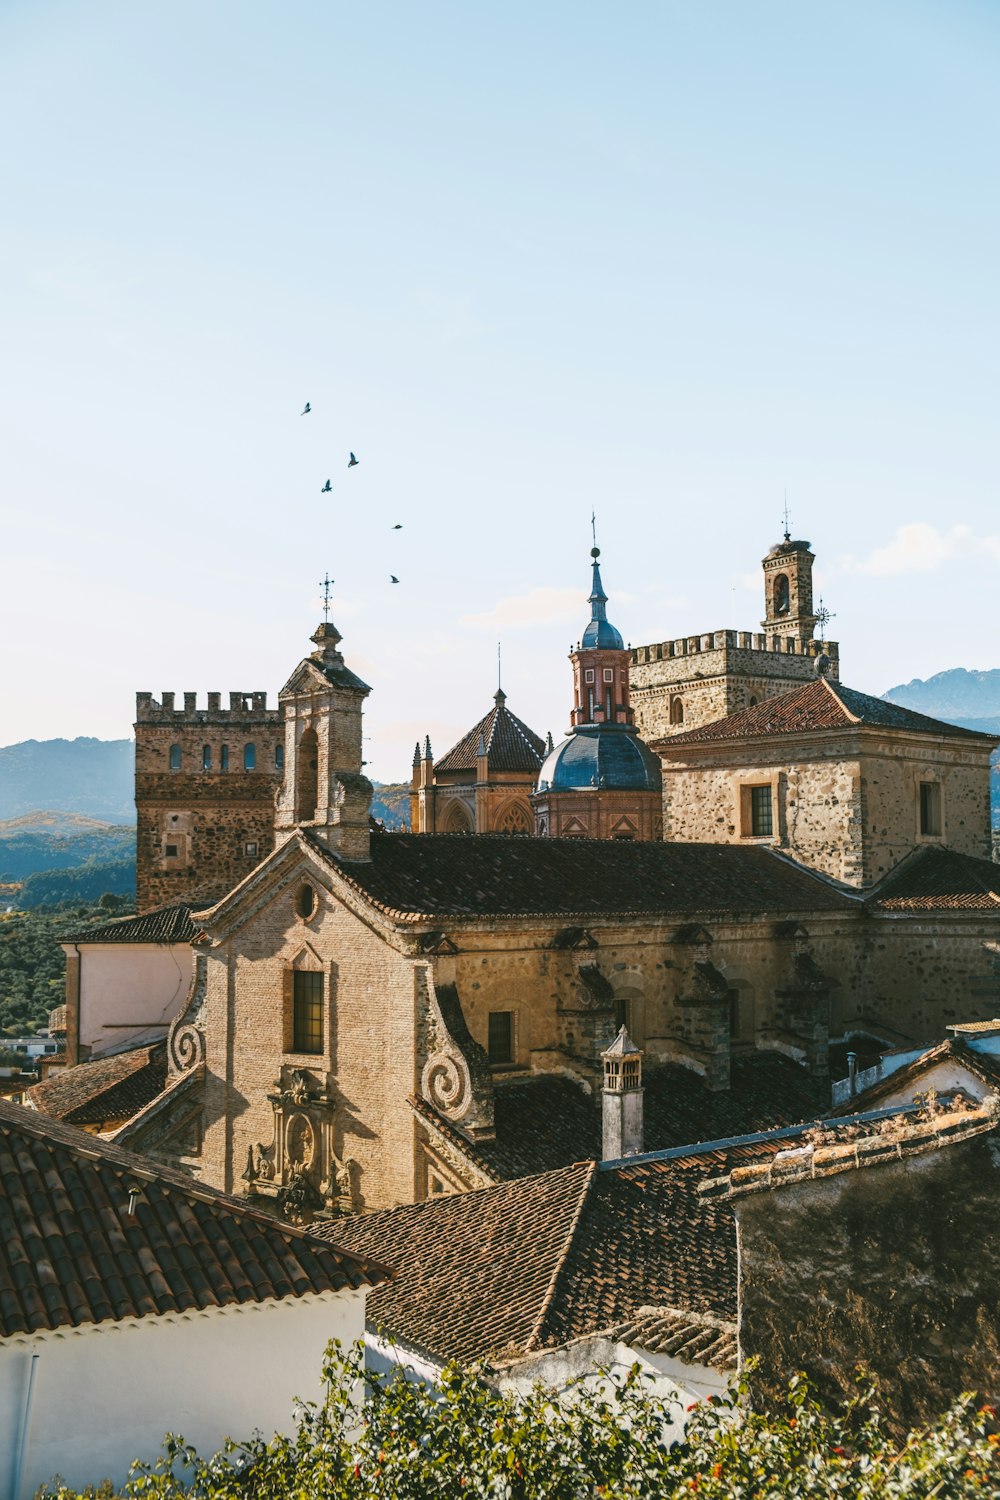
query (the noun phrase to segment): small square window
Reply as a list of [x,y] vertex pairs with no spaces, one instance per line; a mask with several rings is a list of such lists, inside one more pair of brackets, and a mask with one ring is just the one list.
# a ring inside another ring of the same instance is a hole
[[585,682],[592,683],[595,681],[595,673],[593,668],[585,669]]
[[292,1051],[300,1053],[321,1053],[323,1049],[323,973],[307,971],[295,971],[293,978]]
[[613,668],[603,668],[603,679],[605,683],[614,683],[614,672]]
[[936,837],[941,836],[941,789],[938,782],[921,782],[919,788],[920,800],[919,804],[920,832],[921,836]]
[[174,858],[178,856],[178,845],[174,844],[166,844],[164,847],[164,856],[168,858]]
[[496,1065],[510,1064],[514,1061],[513,1044],[513,1013],[509,1011],[489,1012],[488,1039],[488,1054],[490,1063]]
[[258,843],[255,841],[247,841],[244,845],[244,852],[246,857],[251,857],[256,858],[258,855]]

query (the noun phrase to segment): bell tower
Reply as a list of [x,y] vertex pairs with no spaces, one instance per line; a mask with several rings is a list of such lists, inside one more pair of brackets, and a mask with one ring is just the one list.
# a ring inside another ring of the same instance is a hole
[[606,619],[607,596],[603,589],[599,564],[600,549],[594,546],[592,550],[592,591],[588,601],[591,605],[591,619],[577,647],[570,653],[574,679],[574,704],[571,716],[571,726],[609,724],[632,725],[634,719],[629,700],[629,677],[630,651],[626,649],[619,631]]
[[792,539],[786,525],[783,541],[772,547],[762,562],[765,592],[765,617],[762,624],[769,648],[775,637],[791,638],[801,643],[813,640],[817,619],[813,606],[812,568],[815,558],[808,541]]
[[301,662],[279,694],[285,727],[284,778],[276,800],[275,826],[278,845],[297,828],[308,829],[321,838],[333,853],[345,860],[369,859],[369,822],[372,785],[362,773],[362,707],[371,688],[348,669],[338,648],[342,636],[327,618],[311,637],[317,648]]

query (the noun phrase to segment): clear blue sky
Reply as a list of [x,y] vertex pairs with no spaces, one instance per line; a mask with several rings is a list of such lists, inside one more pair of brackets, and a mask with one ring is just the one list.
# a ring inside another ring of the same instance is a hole
[[366,755],[380,780],[405,776],[418,733],[442,751],[491,705],[499,634],[510,706],[540,732],[564,730],[571,696],[566,651],[587,618],[589,515],[596,508],[611,618],[634,644],[760,620],[759,559],[777,536],[786,485],[796,534],[812,539],[848,683],[869,692],[953,666],[1000,666],[994,619],[999,560],[1000,7],[992,0],[658,0],[654,3],[316,3],[7,0],[0,8],[0,139],[4,140],[0,242],[0,643],[0,745],[32,737],[129,734],[136,690],[277,690],[309,646],[324,570],[336,578],[334,612],[349,663],[370,681]]

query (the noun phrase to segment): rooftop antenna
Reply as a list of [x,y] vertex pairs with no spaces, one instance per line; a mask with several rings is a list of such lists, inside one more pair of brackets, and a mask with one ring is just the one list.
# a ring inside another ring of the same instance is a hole
[[334,582],[327,573],[322,581],[320,581],[320,586],[323,590],[323,601],[324,623],[328,623],[329,619],[330,599],[330,593]]
[[789,511],[787,497],[787,488],[785,488],[784,495],[784,510],[783,514],[784,534],[784,539],[786,543],[791,541]]

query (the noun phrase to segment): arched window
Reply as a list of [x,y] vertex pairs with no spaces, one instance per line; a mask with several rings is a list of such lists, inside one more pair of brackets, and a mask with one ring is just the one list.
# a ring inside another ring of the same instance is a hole
[[455,801],[448,812],[445,822],[445,832],[467,834],[472,832],[472,825],[468,812],[461,802]]
[[528,834],[531,830],[531,820],[528,810],[522,803],[513,802],[508,804],[501,811],[497,818],[495,825],[495,831],[509,833]]
[[256,746],[253,742],[245,744],[243,762],[245,771],[251,771],[255,770],[256,760]]
[[203,746],[202,757],[202,769],[210,772],[212,763],[212,755],[211,746],[207,744]]
[[683,701],[680,697],[676,697],[671,700],[670,709],[670,724],[679,725],[684,723],[684,708]]
[[758,705],[758,700],[756,696],[751,696],[749,702],[749,707],[754,707]]
[[224,772],[228,771],[229,767],[229,748],[228,744],[222,744],[220,751],[220,769]]
[[790,590],[788,577],[784,574],[779,574],[775,576],[773,595],[774,611],[775,615],[781,615],[789,613],[790,607]]
[[180,744],[175,744],[170,746],[169,753],[169,769],[173,771],[180,770],[182,762],[182,753]]
[[284,766],[284,745],[279,743],[275,747],[275,752],[274,756],[276,769],[283,770]]
[[300,739],[298,749],[296,796],[296,821],[305,822],[315,820],[318,797],[318,738],[315,730],[307,727]]

